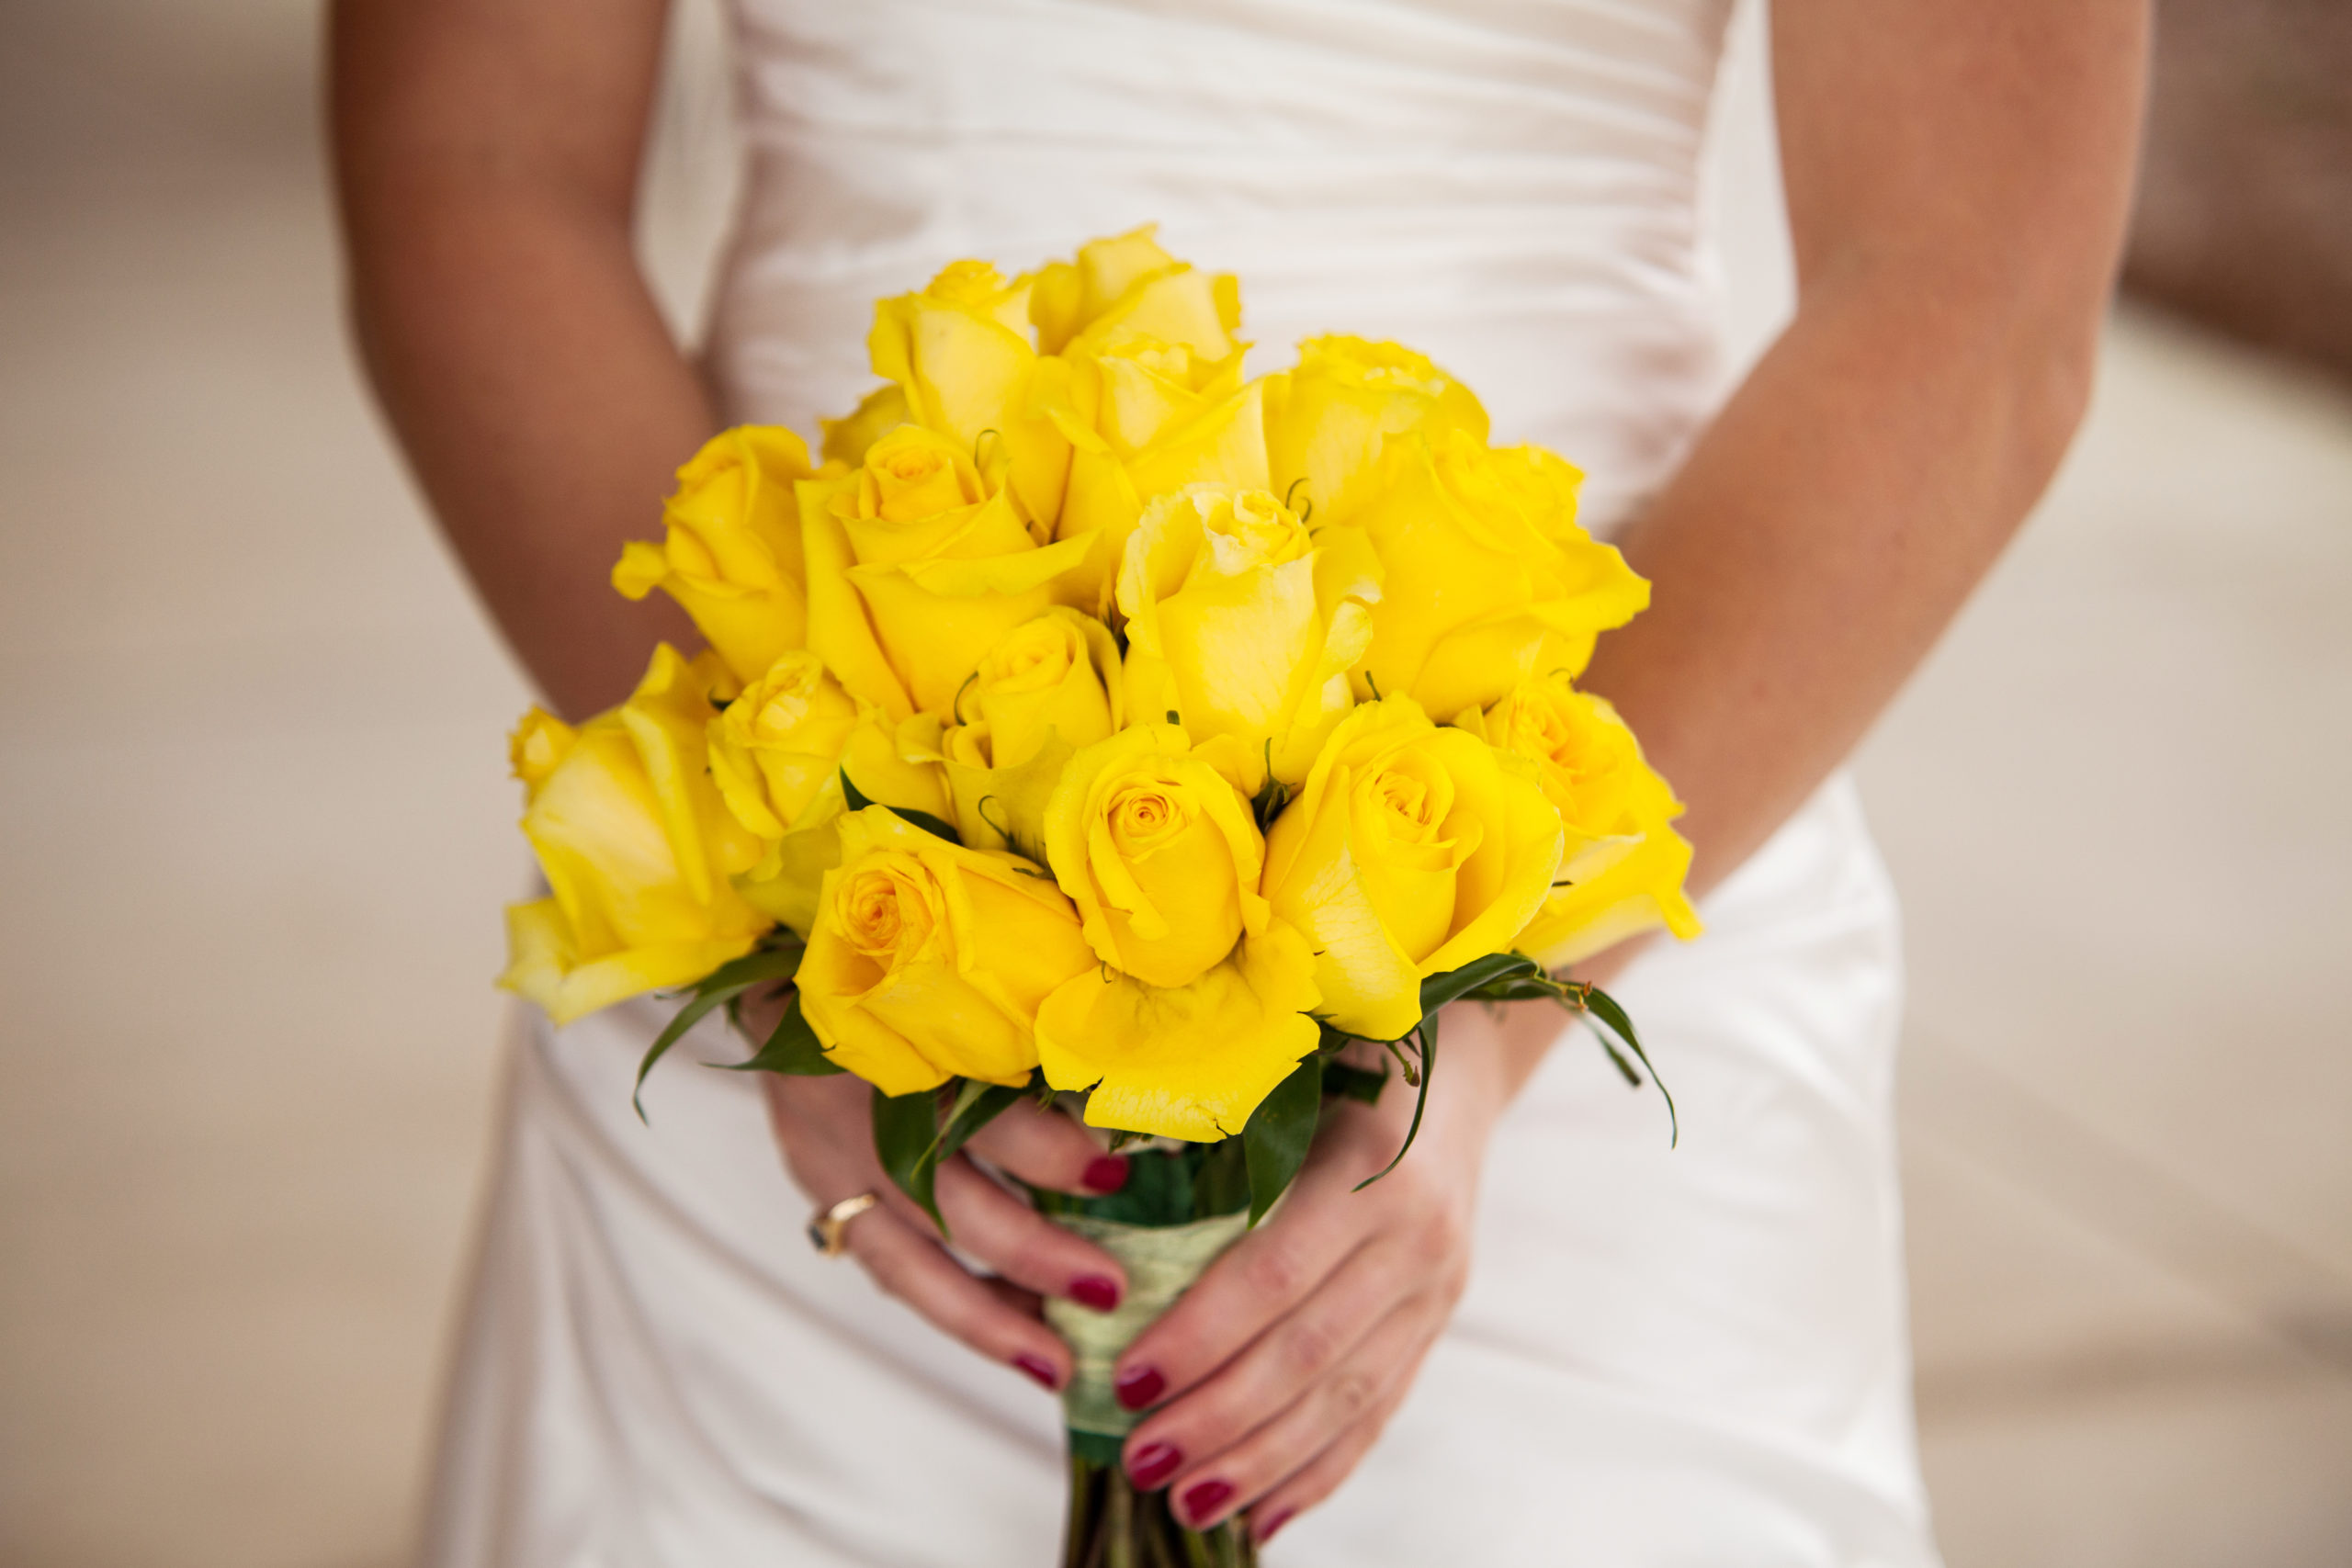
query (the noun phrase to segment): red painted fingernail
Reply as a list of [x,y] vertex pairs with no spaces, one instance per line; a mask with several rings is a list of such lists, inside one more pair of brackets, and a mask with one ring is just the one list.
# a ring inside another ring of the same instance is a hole
[[1130,1165],[1127,1157],[1102,1154],[1090,1161],[1083,1173],[1082,1183],[1089,1190],[1101,1194],[1111,1194],[1121,1190],[1128,1179]]
[[1287,1508],[1278,1512],[1258,1528],[1254,1533],[1254,1538],[1258,1543],[1262,1544],[1272,1540],[1277,1531],[1286,1525],[1295,1515],[1295,1510]]
[[1181,1450],[1167,1442],[1152,1442],[1139,1449],[1128,1462],[1128,1472],[1134,1484],[1147,1488],[1155,1487],[1168,1480],[1182,1464],[1182,1457]]
[[1204,1520],[1220,1507],[1233,1495],[1234,1489],[1232,1485],[1221,1480],[1208,1480],[1197,1483],[1189,1488],[1182,1496],[1182,1508],[1196,1530]]
[[1166,1385],[1164,1377],[1155,1369],[1145,1367],[1121,1372],[1114,1380],[1114,1394],[1121,1405],[1127,1410],[1139,1410],[1150,1404],[1159,1397]]
[[1072,1280],[1069,1289],[1069,1298],[1096,1312],[1109,1312],[1117,1306],[1121,1293],[1118,1284],[1110,1278],[1102,1276],[1081,1276]]
[[1024,1353],[1013,1357],[1012,1364],[1049,1391],[1057,1389],[1059,1384],[1058,1374],[1051,1364],[1034,1355]]

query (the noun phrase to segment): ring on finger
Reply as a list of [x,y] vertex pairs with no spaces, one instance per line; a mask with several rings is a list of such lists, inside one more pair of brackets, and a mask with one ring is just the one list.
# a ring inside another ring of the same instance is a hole
[[826,1258],[838,1258],[846,1251],[848,1245],[847,1231],[852,1222],[879,1203],[880,1200],[875,1192],[868,1190],[852,1196],[833,1204],[811,1219],[806,1232],[812,1247]]

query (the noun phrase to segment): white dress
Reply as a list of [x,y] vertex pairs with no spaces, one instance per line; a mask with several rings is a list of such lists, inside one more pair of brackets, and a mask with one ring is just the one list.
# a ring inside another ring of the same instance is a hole
[[[1299,336],[1339,330],[1420,347],[1483,396],[1499,441],[1541,440],[1589,470],[1588,519],[1603,528],[1661,483],[1719,395],[1715,307],[1695,209],[1699,152],[1729,0],[738,0],[738,50],[751,177],[718,303],[711,367],[731,417],[813,428],[872,385],[862,346],[872,302],[969,254],[1017,270],[1150,220],[1175,254],[1239,276],[1258,368],[1278,368]],[[1705,904],[1706,937],[1649,953],[1618,985],[1682,1107],[1677,1151],[1655,1094],[1634,1094],[1582,1037],[1554,1050],[1494,1140],[1470,1290],[1408,1402],[1351,1481],[1270,1549],[1272,1567],[1933,1568],[1913,1440],[1891,1092],[1901,980],[1895,907],[1849,783],[1837,779]],[[665,1009],[640,1001],[552,1032],[535,1014],[519,1021],[495,1192],[449,1399],[424,1558],[436,1567],[1042,1568],[1055,1561],[1064,1487],[1057,1404],[1022,1376],[955,1345],[801,1237],[809,1204],[780,1168],[754,1083],[681,1059],[740,1060],[744,1047],[707,1026],[648,1085],[649,1129],[630,1112],[629,1077]]]

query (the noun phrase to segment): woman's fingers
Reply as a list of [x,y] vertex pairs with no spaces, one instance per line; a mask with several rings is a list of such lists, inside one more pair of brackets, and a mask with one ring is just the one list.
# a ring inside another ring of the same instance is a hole
[[958,1156],[939,1167],[934,1191],[953,1245],[1007,1280],[1038,1294],[1068,1298],[1097,1311],[1110,1311],[1124,1296],[1127,1286],[1124,1269],[1109,1253],[1046,1219]]
[[866,1269],[879,1286],[945,1332],[987,1358],[1020,1370],[1046,1388],[1058,1389],[1067,1383],[1071,1369],[1070,1352],[1052,1329],[958,1265],[938,1244],[886,1207],[869,1210],[851,1223],[846,1233],[849,1254]]
[[1262,1224],[1238,1240],[1167,1314],[1146,1329],[1118,1359],[1114,1384],[1119,1400],[1130,1409],[1143,1409],[1200,1382],[1305,1300],[1363,1243],[1383,1213],[1383,1205],[1360,1201],[1351,1208],[1340,1201],[1352,1195],[1311,1159],[1281,1207]]
[[1108,1154],[1080,1125],[1066,1114],[1022,1101],[1001,1113],[971,1138],[967,1148],[995,1167],[1032,1185],[1080,1195],[1105,1195],[1120,1190],[1127,1179],[1129,1162],[1123,1156]]
[[1190,1529],[1204,1529],[1264,1498],[1272,1505],[1263,1517],[1271,1521],[1275,1508],[1298,1506],[1328,1493],[1358,1461],[1402,1400],[1422,1359],[1442,1327],[1444,1314],[1432,1302],[1418,1299],[1384,1318],[1357,1348],[1272,1420],[1218,1455],[1177,1466],[1166,1482],[1174,1511]]
[[1426,1282],[1414,1279],[1402,1248],[1373,1247],[1360,1249],[1294,1312],[1275,1322],[1249,1347],[1202,1382],[1159,1409],[1126,1438],[1123,1457],[1131,1476],[1146,1485],[1163,1483],[1182,1466],[1208,1462],[1242,1442],[1250,1433],[1303,1400],[1408,1299],[1420,1293]]
[[[820,1209],[861,1192],[873,1192],[884,1201],[849,1221],[845,1234],[849,1254],[887,1291],[981,1354],[1018,1369],[1049,1389],[1066,1385],[1072,1366],[1067,1347],[1013,1287],[975,1278],[941,1247],[929,1219],[894,1187],[876,1158],[864,1111],[871,1091],[852,1080],[780,1077],[766,1084],[771,1120],[793,1177]],[[967,1166],[961,1174],[977,1182],[984,1179]]]

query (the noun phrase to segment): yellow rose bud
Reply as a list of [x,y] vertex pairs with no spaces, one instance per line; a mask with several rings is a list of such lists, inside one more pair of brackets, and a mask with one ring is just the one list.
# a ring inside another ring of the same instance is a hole
[[1205,1143],[1240,1133],[1260,1103],[1319,1043],[1315,958],[1300,933],[1275,919],[1261,931],[1244,936],[1227,958],[1182,987],[1162,988],[1104,967],[1091,968],[1054,991],[1039,1010],[1036,1027],[1039,1059],[1047,1082],[1059,1090],[1090,1090],[1084,1119],[1092,1125]]
[[1231,736],[1250,758],[1245,785],[1254,793],[1268,769],[1288,783],[1303,776],[1322,737],[1351,704],[1345,671],[1363,656],[1371,633],[1369,609],[1381,596],[1379,564],[1355,530],[1330,527],[1311,537],[1297,517],[1270,493],[1202,486],[1157,499],[1144,513],[1123,560],[1116,602],[1127,619],[1126,713],[1138,717],[1170,716],[1196,737]]
[[1109,737],[1121,724],[1119,652],[1113,634],[1101,621],[1061,606],[1012,631],[987,655],[955,703],[959,722],[943,727],[936,748],[955,800],[954,820],[965,843],[977,848],[1007,849],[1037,860],[1044,858],[1042,827],[1045,807],[1074,750]]
[[1623,625],[1647,604],[1649,588],[1614,548],[1596,542],[1557,512],[1555,499],[1530,481],[1521,457],[1503,465],[1475,438],[1456,430],[1433,438],[1414,435],[1391,446],[1382,491],[1354,514],[1391,582],[1412,582],[1415,592],[1391,595],[1371,609],[1372,642],[1358,676],[1358,694],[1410,694],[1430,712],[1448,714],[1487,705],[1524,679],[1560,670],[1580,674],[1600,630]]
[[1011,467],[1010,483],[1025,516],[1048,525],[1059,512],[1069,463],[1069,445],[1051,421],[1032,411],[1038,356],[1028,337],[1029,279],[1004,284],[991,265],[966,260],[949,265],[923,291],[880,300],[868,343],[874,371],[901,388],[909,420],[945,437],[962,451],[972,452],[986,432],[1003,445]]
[[1462,727],[1534,763],[1539,784],[1560,816],[1566,833],[1566,852],[1546,902],[1519,938],[1519,948],[1549,968],[1574,963],[1635,933],[1663,926],[1685,941],[1701,933],[1701,922],[1681,888],[1692,857],[1690,844],[1668,824],[1683,810],[1666,780],[1646,763],[1634,733],[1603,698],[1576,691],[1566,675],[1523,682],[1490,709],[1464,715]]
[[1057,607],[1012,630],[980,660],[973,679],[956,699],[955,708],[989,768],[1017,767],[1032,759],[1057,735],[1075,750],[1106,739],[1119,726],[1118,679],[1120,665],[1116,641],[1102,622],[1066,607]]
[[1139,334],[1184,347],[1207,359],[1222,360],[1236,352],[1239,313],[1238,282],[1230,275],[1202,273],[1167,253],[1155,241],[1156,225],[1147,225],[1126,234],[1082,245],[1074,263],[1051,263],[1039,273],[1028,305],[1042,350],[1051,355],[1070,353],[1073,341],[1086,336],[1097,344]]
[[710,769],[730,810],[748,829],[771,840],[797,825],[833,773],[858,718],[858,707],[812,653],[797,650],[782,656],[763,677],[748,685],[710,726]]
[[931,430],[907,424],[876,441],[854,475],[801,486],[802,517],[811,574],[810,645],[852,694],[901,719],[918,709],[944,715],[982,657],[1012,630],[1084,591],[1076,579],[1092,547],[1085,538],[1040,547],[1002,487],[992,488],[964,449]]
[[516,731],[513,753],[528,795],[523,825],[551,890],[551,897],[508,909],[510,962],[499,983],[539,1004],[559,1025],[634,994],[690,983],[749,950],[772,922],[734,890],[729,878],[757,862],[760,845],[728,812],[707,773],[704,737],[715,711],[707,694],[729,681],[708,654],[691,664],[663,644],[628,701],[573,729],[534,710]]
[[1257,890],[1263,847],[1247,799],[1211,762],[1193,753],[1189,736],[1174,725],[1141,723],[1079,752],[1069,763],[1045,813],[1046,851],[1057,879],[1079,908],[1088,942],[1102,962],[1155,987],[1185,986],[1227,957],[1244,931],[1262,930],[1268,911]]
[[1096,964],[1080,931],[1077,915],[1049,878],[1011,856],[963,849],[874,807],[840,818],[842,863],[823,878],[817,918],[797,977],[804,1015],[835,1062],[894,1097],[933,1088],[957,1075],[1009,1085],[1024,1083],[1037,1060],[1034,1031],[1038,1006],[1057,987]]
[[738,889],[752,904],[798,933],[810,930],[822,875],[840,863],[835,821],[849,807],[844,778],[864,800],[944,818],[952,798],[924,720],[918,717],[896,724],[878,709],[853,701],[820,671],[812,681],[799,660],[815,660],[805,654],[786,657],[766,681],[748,689],[712,727],[712,774],[738,819],[767,843],[759,863],[735,879]]
[[1393,440],[1417,432],[1433,436],[1456,430],[1483,445],[1488,430],[1487,415],[1472,393],[1423,355],[1397,344],[1328,335],[1302,343],[1298,367],[1267,380],[1266,434],[1272,488],[1320,525],[1349,521],[1380,490],[1384,454]]
[[807,625],[806,581],[794,484],[812,473],[804,443],[788,430],[745,425],[714,436],[677,475],[677,489],[664,507],[664,543],[630,542],[611,575],[615,589],[634,601],[661,587],[679,603],[739,680],[755,680],[784,652],[804,646]]
[[1097,548],[1089,574],[1097,578],[1097,601],[1107,609],[1122,554],[1148,498],[1199,482],[1252,491],[1265,488],[1269,479],[1261,383],[1241,384],[1241,349],[1220,360],[1206,360],[1187,347],[1132,335],[1102,346],[1082,339],[1045,382],[1044,407],[1071,442],[1074,453],[1057,536],[1096,536]]
[[1296,797],[1268,832],[1263,888],[1275,916],[1297,927],[1318,954],[1317,975],[1325,1013],[1335,1027],[1368,1039],[1396,1039],[1410,1030],[1419,1015],[1419,982],[1492,953],[1507,951],[1547,897],[1561,856],[1564,832],[1557,814],[1536,784],[1506,768],[1496,748],[1460,728],[1438,728],[1410,699],[1394,698],[1360,706],[1334,728]]
[[903,389],[894,384],[886,384],[867,395],[851,414],[838,420],[820,420],[822,434],[821,455],[828,465],[839,464],[847,468],[858,468],[873,443],[892,429],[910,421],[910,413]]

